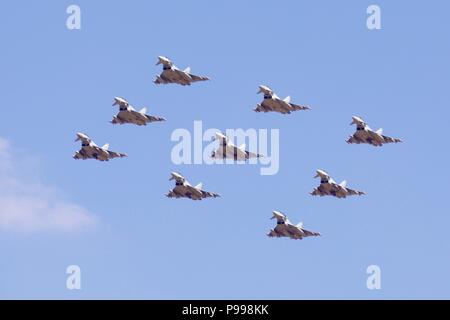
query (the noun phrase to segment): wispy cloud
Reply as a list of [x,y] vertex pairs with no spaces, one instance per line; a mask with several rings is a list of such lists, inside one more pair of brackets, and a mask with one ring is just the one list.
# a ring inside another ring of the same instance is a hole
[[0,229],[11,231],[31,232],[44,231],[76,231],[82,228],[94,225],[96,222],[96,217],[86,209],[79,205],[67,201],[56,188],[44,184],[38,179],[32,179],[20,173],[26,168],[21,167],[22,161],[16,156],[11,148],[8,140],[0,137]]

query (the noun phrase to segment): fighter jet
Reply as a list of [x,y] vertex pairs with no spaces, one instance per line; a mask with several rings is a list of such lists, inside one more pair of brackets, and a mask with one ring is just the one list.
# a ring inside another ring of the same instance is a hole
[[140,111],[136,111],[128,102],[128,101],[123,98],[119,97],[115,97],[114,100],[113,106],[119,105],[119,113],[112,119],[111,123],[116,124],[123,124],[128,123],[135,124],[140,126],[145,125],[148,123],[160,121],[165,121],[165,119],[161,117],[153,116],[146,114],[146,108],[141,109]]
[[352,195],[364,195],[365,193],[361,191],[357,191],[346,187],[346,180],[338,184],[325,172],[321,170],[317,170],[317,174],[314,178],[320,177],[321,181],[320,185],[311,192],[311,195],[327,196],[328,195],[334,196],[340,198],[345,198]]
[[163,56],[159,56],[158,61],[156,65],[163,64],[163,71],[160,75],[156,77],[155,84],[161,84],[176,83],[182,85],[191,85],[192,82],[211,80],[205,76],[200,76],[194,75],[190,73],[190,69],[189,67],[182,71],[175,66],[171,60]]
[[273,90],[266,86],[260,84],[258,93],[264,93],[264,98],[261,104],[258,104],[254,111],[257,112],[278,112],[284,114],[289,114],[293,111],[303,110],[307,110],[311,109],[307,106],[302,106],[291,103],[291,97],[289,96],[282,100],[273,92]]
[[123,153],[119,153],[108,150],[110,144],[106,144],[102,147],[97,146],[86,134],[78,132],[76,141],[81,140],[82,146],[80,150],[74,154],[73,158],[77,160],[80,159],[84,160],[89,159],[95,159],[101,161],[108,161],[111,159],[119,157],[126,157],[127,155]]
[[316,232],[309,231],[303,228],[303,222],[296,225],[293,225],[283,213],[277,211],[273,211],[273,216],[271,219],[277,219],[277,226],[273,229],[271,229],[267,236],[272,237],[288,237],[297,240],[301,240],[305,237],[314,236],[320,236],[320,233]]
[[215,139],[219,141],[219,147],[211,153],[211,157],[215,159],[224,159],[226,158],[233,159],[236,161],[246,161],[252,158],[256,158],[263,157],[263,155],[250,152],[245,149],[245,144],[243,144],[239,147],[234,146],[229,138],[217,131]]
[[195,186],[191,186],[189,182],[180,174],[176,172],[172,172],[170,180],[175,180],[175,186],[171,191],[170,189],[169,193],[165,195],[170,198],[189,198],[193,200],[200,200],[211,197],[215,198],[220,196],[219,194],[202,190],[202,182]]
[[363,143],[368,144],[375,146],[381,146],[387,143],[395,143],[402,142],[402,140],[397,138],[393,138],[383,135],[382,132],[383,130],[381,128],[376,131],[374,131],[366,124],[364,120],[357,116],[353,116],[352,119],[351,125],[356,124],[356,131],[347,141],[347,143],[352,144],[354,143],[359,144]]

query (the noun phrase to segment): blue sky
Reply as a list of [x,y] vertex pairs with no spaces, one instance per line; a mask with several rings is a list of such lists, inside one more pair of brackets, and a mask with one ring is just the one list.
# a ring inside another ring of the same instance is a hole
[[[448,236],[449,152],[446,140],[448,124],[450,57],[448,15],[450,4],[445,1],[347,1],[341,4],[334,1],[80,1],[5,1],[2,5],[0,79],[3,112],[0,132],[1,170],[0,298],[119,299],[312,299],[450,298],[450,241]],[[192,130],[194,120],[202,120],[205,128],[280,128],[280,172],[273,176],[260,176],[258,165],[240,166],[174,165],[170,159],[172,131],[180,127]],[[213,81],[187,86],[156,86],[151,82],[161,69],[155,65],[158,54],[171,57],[179,67],[192,66],[192,73],[209,75]],[[124,96],[136,107],[147,106],[149,113],[164,116],[169,121],[145,127],[114,126],[108,122],[118,109],[111,107],[114,96]],[[405,143],[378,148],[344,143],[355,128],[349,126],[352,114],[361,116],[374,128],[383,127],[386,134],[404,139]],[[260,84],[270,85],[280,96],[291,95],[294,103],[309,105],[314,109],[285,116],[278,114],[259,114],[251,111],[262,98],[255,94]],[[74,142],[76,131],[86,132],[100,145],[109,142],[112,150],[126,152],[130,157],[107,162],[75,161],[71,156],[80,146]],[[346,199],[316,198],[308,194],[318,183],[313,177],[317,168],[327,170],[337,181],[348,180],[349,186],[366,191],[366,196]],[[223,198],[200,201],[166,199],[164,195],[172,186],[168,175],[175,170],[182,172],[193,184],[202,181],[206,189],[220,193]],[[265,234],[273,225],[271,210],[284,211],[293,222],[303,221],[308,229],[321,232],[323,236],[299,241],[266,238]],[[78,264],[82,271],[82,290],[66,290],[66,266]],[[369,31],[366,26],[366,9],[371,3],[381,6],[382,30]],[[81,30],[66,29],[66,8],[72,3],[81,6]],[[381,290],[366,289],[366,267],[376,264],[382,269]],[[12,209],[21,222],[17,226],[6,223]]]

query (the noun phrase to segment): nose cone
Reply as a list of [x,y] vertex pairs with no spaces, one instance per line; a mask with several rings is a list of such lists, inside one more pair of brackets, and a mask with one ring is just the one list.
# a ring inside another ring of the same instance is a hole
[[113,106],[118,105],[122,105],[120,104],[125,105],[129,103],[124,99],[125,98],[120,97],[114,97],[114,101]]
[[316,174],[314,178],[322,177],[326,177],[329,175],[324,171],[319,169],[319,170],[316,171]]
[[268,86],[262,85],[257,86],[259,87],[259,92],[258,90],[257,94],[262,93],[271,93],[273,92]]
[[364,122],[365,121],[361,118],[356,116],[352,116],[352,123],[351,121],[350,125],[354,125],[354,124],[358,125],[359,124],[363,124]]
[[227,139],[227,137],[221,133],[220,132],[216,132],[216,139],[220,140],[221,139]]
[[79,132],[77,132],[76,135],[77,137],[75,141],[84,140],[89,140],[89,138],[86,134]]
[[274,218],[280,219],[284,219],[285,217],[285,215],[278,211],[273,211],[273,215],[271,219],[276,219]]
[[172,180],[176,179],[176,180],[180,179],[184,179],[182,175],[176,172],[171,172],[171,178],[168,180]]
[[158,63],[157,61],[156,65],[163,64],[168,65],[166,64],[170,65],[171,63],[170,59],[169,59],[166,57],[162,56],[158,56]]

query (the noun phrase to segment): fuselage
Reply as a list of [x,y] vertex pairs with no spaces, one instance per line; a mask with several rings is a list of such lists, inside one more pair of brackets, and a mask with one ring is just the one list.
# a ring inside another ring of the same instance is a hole
[[177,181],[175,186],[173,190],[172,191],[176,194],[182,197],[187,197],[195,200],[196,199],[202,199],[202,192],[193,187],[189,184],[185,182],[179,182]]
[[116,118],[120,121],[114,121],[113,119],[113,124],[114,122],[123,123],[133,123],[139,125],[145,125],[150,121],[145,114],[143,114],[134,110],[124,108],[124,109],[121,108],[119,112],[116,116]]

